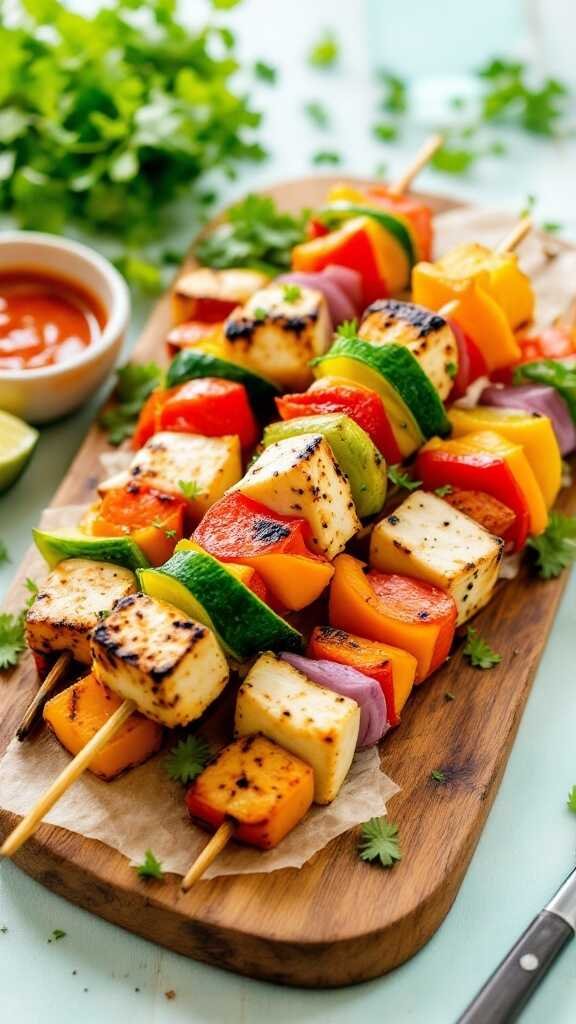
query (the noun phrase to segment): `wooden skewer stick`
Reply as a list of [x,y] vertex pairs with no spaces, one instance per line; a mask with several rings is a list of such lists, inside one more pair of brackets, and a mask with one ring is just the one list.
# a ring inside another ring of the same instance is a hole
[[533,228],[533,220],[529,215],[521,218],[506,236],[502,240],[496,248],[495,252],[500,255],[514,251],[521,242]]
[[187,892],[195,882],[199,880],[210,865],[213,862],[228,843],[233,834],[233,826],[228,822],[224,822],[216,831],[206,846],[189,869],[182,881],[181,887],[184,892]]
[[41,710],[46,700],[67,672],[72,659],[70,653],[64,652],[58,658],[51,668],[25,712],[16,732],[16,736],[19,741],[23,741],[28,736],[34,725],[37,717]]
[[118,731],[136,709],[134,702],[126,699],[101,728],[58,776],[32,809],[6,839],[0,850],[0,856],[12,857],[35,831],[42,819],[66,791],[86,770],[95,756]]
[[400,178],[395,183],[391,185],[388,191],[395,196],[400,196],[408,189],[415,178],[432,157],[436,151],[440,148],[444,141],[442,135],[436,134],[428,138],[404,172]]

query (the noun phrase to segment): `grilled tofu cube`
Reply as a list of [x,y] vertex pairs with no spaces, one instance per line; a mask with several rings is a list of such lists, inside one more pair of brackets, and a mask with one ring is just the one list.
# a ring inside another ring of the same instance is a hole
[[116,600],[136,592],[136,581],[132,572],[125,568],[104,562],[72,558],[61,561],[44,582],[26,617],[26,637],[28,645],[35,652],[45,654],[64,651],[70,652],[75,660],[83,664],[91,664],[90,634],[99,621],[102,612],[109,611]]
[[259,658],[244,681],[238,693],[235,718],[235,734],[243,736],[259,732],[310,764],[314,771],[314,801],[320,804],[330,803],[337,795],[346,777],[354,756],[360,724],[360,708],[355,701],[318,686],[286,662],[271,653],[266,653]]
[[[79,753],[121,705],[121,699],[90,674],[75,683],[48,701],[44,708],[44,720],[62,745],[73,755]],[[135,712],[90,762],[89,770],[104,780],[110,780],[126,770],[141,764],[159,750],[164,732],[158,724]]]
[[466,621],[487,603],[497,580],[504,544],[502,539],[491,534],[472,519],[433,494],[421,490],[411,494],[393,513],[378,523],[373,530],[370,551],[370,563],[376,569],[415,577],[439,586],[452,595],[458,610],[457,626]]
[[189,320],[203,321],[213,323],[223,320],[239,305],[244,304],[256,290],[265,287],[269,279],[268,275],[255,270],[245,269],[223,269],[200,268],[184,270],[178,277],[173,287],[171,304],[172,308],[172,321],[176,325]]
[[292,300],[286,299],[287,285],[274,284],[253,294],[244,306],[236,310],[228,317],[224,329],[225,336],[230,345],[234,359],[267,378],[282,389],[303,389],[313,380],[309,360],[327,351],[331,335],[331,324],[326,300],[320,291],[304,287],[300,288],[298,296]]
[[322,436],[310,433],[284,439],[269,446],[250,467],[244,477],[234,488],[273,511],[284,515],[302,517],[309,523],[312,535],[311,542],[316,553],[332,559],[344,549],[346,543],[358,530],[360,526],[348,480],[341,471],[327,442]]
[[272,849],[294,828],[307,812],[312,802],[314,791],[314,773],[310,766],[264,737],[257,735],[242,738],[225,747],[193,783],[187,792],[186,803],[191,816],[211,828],[217,829],[226,819],[234,821],[234,839],[264,849]]
[[423,306],[391,299],[376,301],[366,310],[358,332],[360,337],[376,344],[397,344],[408,348],[436,388],[442,400],[446,399],[452,388],[458,364],[458,350],[455,335],[447,320],[440,313],[432,312]]
[[129,478],[140,485],[152,488],[162,493],[184,497],[180,482],[192,485],[189,502],[192,517],[197,520],[233,485],[240,479],[242,472],[241,450],[239,439],[236,435],[212,437],[166,431],[157,433],[136,453],[129,470]]
[[143,594],[136,594],[119,601],[113,611],[97,627],[92,636],[93,671],[97,679],[123,698],[133,700],[141,712],[154,721],[171,728],[185,725],[199,718],[225,687],[229,673],[227,662],[213,633],[209,628],[189,618],[173,606],[153,599]]

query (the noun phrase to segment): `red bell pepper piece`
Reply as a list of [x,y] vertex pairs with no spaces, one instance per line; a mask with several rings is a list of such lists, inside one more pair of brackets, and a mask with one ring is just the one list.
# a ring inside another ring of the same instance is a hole
[[242,384],[224,379],[205,377],[188,381],[169,392],[157,413],[155,429],[196,434],[211,437],[237,434],[244,449],[253,448],[258,438],[258,428],[250,406],[246,390]]
[[142,408],[139,417],[136,429],[132,438],[132,447],[136,450],[142,447],[151,436],[158,430],[157,421],[157,416],[166,399],[168,392],[164,389],[159,388],[152,392]]
[[250,558],[265,554],[292,554],[315,558],[308,545],[311,540],[310,526],[304,519],[287,517],[272,511],[237,491],[233,491],[222,498],[207,511],[194,533],[193,539],[205,550],[222,561],[238,561],[242,558]]
[[294,248],[292,254],[292,268],[296,271],[310,272],[320,271],[331,264],[341,265],[355,270],[361,275],[363,288],[363,304],[368,305],[377,299],[389,297],[390,289],[384,275],[377,237],[381,230],[377,224],[366,217],[358,217],[344,223],[342,227],[327,234],[302,243]]
[[505,541],[512,543],[515,550],[520,550],[525,544],[530,524],[530,512],[525,496],[505,460],[486,452],[456,454],[439,448],[422,450],[417,457],[415,465],[415,476],[422,481],[425,488],[431,490],[447,485],[466,491],[479,491],[491,495],[515,513],[515,518],[504,537]]
[[567,325],[559,323],[551,325],[543,329],[539,335],[516,336],[521,350],[521,359],[512,365],[492,374],[492,379],[501,383],[512,384],[515,369],[522,364],[543,359],[563,359],[574,354],[576,350],[576,332]]
[[310,415],[336,413],[343,413],[365,430],[388,463],[397,464],[403,460],[380,396],[370,389],[349,384],[324,384],[319,381],[306,392],[299,394],[288,394],[275,400],[280,417],[284,420]]

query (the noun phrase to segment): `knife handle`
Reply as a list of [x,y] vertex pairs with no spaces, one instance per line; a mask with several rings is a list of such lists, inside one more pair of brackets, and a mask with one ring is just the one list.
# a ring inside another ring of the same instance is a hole
[[532,922],[459,1019],[456,1024],[510,1024],[517,1019],[520,1012],[564,946],[574,935],[574,931],[564,919],[552,912],[543,910]]

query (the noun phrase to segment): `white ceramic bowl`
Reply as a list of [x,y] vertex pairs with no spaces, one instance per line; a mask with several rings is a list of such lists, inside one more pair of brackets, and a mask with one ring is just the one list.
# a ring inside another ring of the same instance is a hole
[[105,322],[99,338],[69,362],[24,370],[0,370],[0,407],[32,423],[49,422],[76,409],[93,394],[113,367],[120,351],[130,314],[130,297],[125,281],[109,261],[85,245],[54,235],[24,231],[0,232],[0,272],[24,269],[43,271],[79,284],[98,299],[105,312]]

